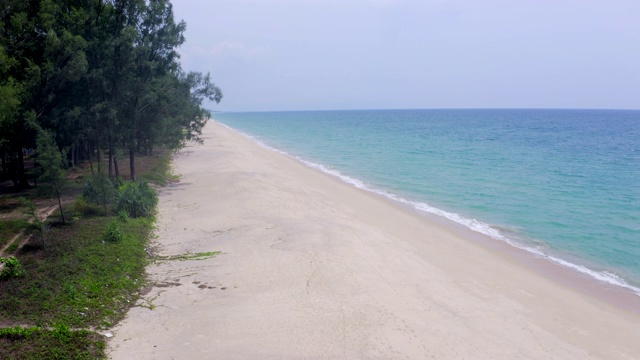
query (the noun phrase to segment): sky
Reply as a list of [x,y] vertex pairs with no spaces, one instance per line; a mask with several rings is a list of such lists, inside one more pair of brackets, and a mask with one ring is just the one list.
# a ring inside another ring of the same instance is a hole
[[187,21],[186,43],[179,48],[183,70],[210,73],[214,82],[223,89],[224,97],[220,104],[208,103],[204,106],[215,111],[264,111],[297,110],[468,108],[579,108],[640,109],[640,0],[287,0],[173,0],[175,19]]

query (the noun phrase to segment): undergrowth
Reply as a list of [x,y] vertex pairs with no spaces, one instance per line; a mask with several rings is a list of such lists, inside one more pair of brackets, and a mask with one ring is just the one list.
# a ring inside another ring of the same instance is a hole
[[21,231],[29,226],[29,222],[24,219],[7,219],[0,222],[0,249],[4,246],[14,237]]
[[[20,208],[37,201],[38,188],[23,195],[30,197],[26,202],[0,195],[0,213],[23,217],[15,220],[7,218],[0,219],[0,246],[8,246],[9,239],[25,229],[25,236],[34,235],[22,248],[18,249],[21,239],[10,245],[6,253],[15,256],[15,260],[7,255],[5,262],[11,264],[6,275],[0,277],[0,325],[13,327],[0,327],[0,359],[93,359],[105,357],[105,337],[87,329],[102,329],[111,327],[123,318],[127,310],[136,303],[145,281],[144,270],[149,260],[145,248],[152,231],[157,198],[154,190],[146,185],[128,185],[115,178],[113,192],[98,193],[100,201],[80,195],[86,187],[85,180],[94,178],[86,168],[80,176],[68,180],[67,194],[76,198],[65,205],[66,213],[70,214],[72,221],[64,225],[52,218],[40,220],[33,205],[31,215],[20,214]],[[148,181],[164,184],[169,177],[170,151],[163,151],[157,156],[142,157],[140,174]],[[117,208],[116,197],[118,186],[136,191],[144,209]],[[33,326],[28,328],[18,327],[26,324]]]
[[3,359],[36,359],[40,360],[57,359],[92,359],[105,358],[105,350],[106,344],[100,335],[86,330],[72,331],[68,326],[58,325],[49,330],[37,327],[24,328],[20,327],[0,328],[0,354]]
[[168,149],[159,149],[152,155],[156,160],[145,170],[147,170],[143,176],[146,181],[163,186],[169,183],[175,182],[179,180],[179,176],[172,173],[171,168],[171,160],[172,152]]
[[122,234],[120,241],[106,243],[100,235],[113,219],[104,217],[78,220],[73,226],[56,227],[51,229],[46,249],[39,242],[29,243],[17,254],[24,270],[25,275],[0,282],[0,318],[16,323],[26,322],[45,326],[54,323],[63,323],[75,327],[108,327],[121,319],[127,307],[136,300],[138,291],[143,282],[144,267],[147,261],[145,245],[151,229],[152,219],[146,218],[131,219],[125,223],[118,224]]

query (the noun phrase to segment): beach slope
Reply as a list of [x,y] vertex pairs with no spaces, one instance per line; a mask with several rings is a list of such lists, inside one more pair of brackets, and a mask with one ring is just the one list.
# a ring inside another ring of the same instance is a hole
[[[350,185],[281,154],[258,146],[255,142],[211,120],[205,129],[205,145],[190,146],[176,156],[174,166],[182,181],[161,189],[156,244],[157,255],[175,260],[158,260],[147,268],[156,285],[114,330],[108,354],[112,359],[337,359],[422,359],[640,359],[640,316],[567,288],[526,268],[507,254],[492,250],[448,227],[431,221],[404,207]],[[220,251],[219,255],[197,260],[183,254]]]

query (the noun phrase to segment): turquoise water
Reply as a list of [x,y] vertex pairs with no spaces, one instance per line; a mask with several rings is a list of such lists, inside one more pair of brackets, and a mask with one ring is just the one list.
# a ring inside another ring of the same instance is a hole
[[407,203],[418,209],[444,216],[475,230],[605,281],[629,288],[640,294],[640,148],[640,111],[604,110],[506,110],[402,110],[217,113],[214,119],[256,138],[268,146],[304,160],[310,165],[338,176],[351,183]]

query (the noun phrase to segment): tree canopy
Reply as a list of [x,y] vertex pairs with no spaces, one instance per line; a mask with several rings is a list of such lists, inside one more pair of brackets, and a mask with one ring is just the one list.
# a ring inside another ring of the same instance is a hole
[[3,0],[0,9],[0,151],[3,178],[11,179],[16,187],[24,188],[30,186],[25,173],[25,150],[36,148],[36,136],[44,131],[51,136],[58,151],[63,154],[65,166],[73,166],[80,160],[97,160],[98,170],[107,172],[109,176],[118,176],[118,154],[128,154],[131,178],[136,179],[135,158],[141,152],[148,153],[156,146],[181,147],[188,141],[198,141],[209,114],[202,106],[205,99],[220,102],[223,93],[212,82],[209,74],[182,71],[177,48],[184,43],[185,22],[176,22],[170,0]]

